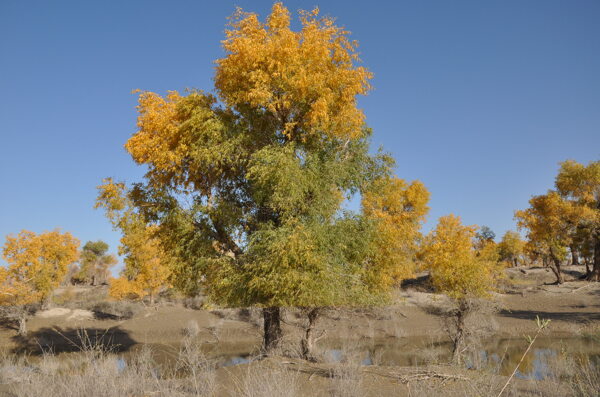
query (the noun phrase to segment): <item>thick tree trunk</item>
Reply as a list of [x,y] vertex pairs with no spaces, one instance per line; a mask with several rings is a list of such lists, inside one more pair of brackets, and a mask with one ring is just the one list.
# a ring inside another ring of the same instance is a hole
[[263,309],[264,328],[263,343],[263,350],[265,354],[268,354],[278,347],[280,341],[282,336],[281,324],[280,307],[268,307]]
[[320,313],[320,308],[313,308],[308,311],[307,315],[308,321],[308,325],[305,330],[304,335],[301,341],[301,351],[302,357],[306,360],[315,362],[314,350],[316,341],[315,338],[315,325]]
[[27,334],[26,317],[24,316],[22,317],[20,317],[18,321],[18,334],[21,336],[26,336]]
[[574,245],[571,245],[570,248],[572,260],[572,265],[579,265],[579,260],[578,256],[577,251]]
[[597,233],[595,241],[594,250],[594,256],[593,269],[591,273],[588,277],[588,280],[593,281],[600,281],[600,233]]

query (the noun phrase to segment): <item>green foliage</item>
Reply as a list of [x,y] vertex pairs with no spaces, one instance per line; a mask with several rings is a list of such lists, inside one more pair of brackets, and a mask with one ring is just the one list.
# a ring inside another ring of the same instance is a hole
[[496,235],[492,230],[492,229],[487,226],[484,225],[479,228],[479,230],[476,235],[476,238],[481,241],[492,241],[495,239]]
[[[392,176],[393,161],[387,154],[369,152],[370,129],[364,126],[362,111],[356,107],[356,95],[367,93],[370,74],[365,68],[354,65],[358,60],[345,31],[336,27],[330,18],[317,18],[318,11],[301,14],[302,32],[291,32],[288,11],[278,2],[266,24],[260,24],[255,14],[237,13],[225,40],[226,57],[217,61],[216,86],[217,98],[196,89],[183,96],[171,91],[165,98],[150,92],[140,93],[138,130],[125,145],[135,161],[148,167],[144,182],[137,184],[127,196],[139,216],[154,227],[162,248],[172,257],[170,282],[190,296],[202,289],[214,301],[222,305],[297,306],[349,305],[383,301],[393,285],[407,275],[412,262],[429,195],[422,183],[409,184]],[[386,197],[388,205],[358,214],[344,210],[344,203],[358,194]],[[126,204],[109,188],[99,200],[106,203],[109,217]],[[386,232],[385,243],[381,244],[378,234]]]

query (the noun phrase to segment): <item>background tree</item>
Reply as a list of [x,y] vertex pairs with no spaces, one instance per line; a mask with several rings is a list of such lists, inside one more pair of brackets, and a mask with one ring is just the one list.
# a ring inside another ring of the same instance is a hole
[[501,241],[498,245],[499,254],[500,260],[507,263],[511,266],[518,266],[519,262],[523,256],[525,252],[525,246],[526,242],[523,240],[518,232],[508,230],[502,237]]
[[119,278],[110,280],[109,294],[115,299],[142,299],[148,295],[151,305],[160,291],[168,285],[168,279],[171,273],[170,267],[171,257],[167,255],[156,236],[157,227],[147,223],[143,216],[136,212],[129,198],[125,185],[121,183],[115,183],[110,179],[106,179],[104,184],[98,187],[99,193],[96,203],[96,208],[103,207],[114,227],[122,232],[121,244],[119,248],[119,254],[124,255],[124,262],[125,266]]
[[[265,351],[274,348],[281,337],[280,308],[286,306],[317,307],[371,303],[385,299],[390,286],[405,273],[406,259],[400,263],[384,262],[376,248],[377,231],[384,231],[389,241],[405,231],[412,233],[388,247],[395,258],[411,252],[416,229],[425,210],[426,195],[422,186],[392,179],[393,160],[384,154],[369,155],[370,130],[364,127],[364,115],[356,105],[356,96],[368,93],[371,73],[359,66],[355,43],[348,39],[348,32],[336,26],[331,18],[320,18],[318,9],[300,14],[301,31],[291,31],[289,11],[278,2],[264,24],[255,14],[237,11],[232,18],[223,45],[227,56],[217,61],[215,84],[217,97],[195,90],[184,96],[172,91],[165,98],[151,92],[140,93],[138,130],[124,145],[135,161],[148,167],[144,183],[135,185],[129,196],[143,219],[157,226],[157,234],[164,249],[176,258],[171,267],[173,285],[190,294],[202,289],[217,304],[233,306],[257,305],[263,308]],[[363,204],[368,215],[343,210],[344,201],[360,191],[368,196],[369,189],[386,199],[367,198]],[[377,185],[378,180],[392,181],[393,189]],[[377,200],[389,201],[393,206],[378,208]]]
[[477,251],[474,246],[477,226],[463,226],[458,216],[450,215],[440,218],[437,227],[425,237],[419,256],[425,268],[430,270],[432,284],[436,290],[449,296],[453,301],[455,306],[451,313],[454,320],[454,328],[451,333],[453,344],[453,357],[457,361],[462,353],[467,330],[466,321],[474,307],[472,298],[487,297],[494,287],[501,273],[500,269],[497,264],[497,256],[495,251]]
[[572,241],[575,243],[570,246],[574,263],[576,260],[578,247],[585,249],[591,246],[594,252],[593,269],[588,275],[589,280],[600,281],[600,161],[590,162],[587,166],[568,159],[561,164],[556,180],[556,188],[561,197],[571,203],[577,216],[577,225],[572,234]]
[[362,196],[362,213],[375,224],[373,240],[371,247],[372,251],[367,268],[367,279],[374,289],[388,289],[396,285],[402,280],[413,276],[416,265],[416,256],[422,236],[420,230],[428,210],[429,192],[421,182],[417,181],[407,184],[404,180],[395,177],[377,179]]
[[486,242],[494,241],[496,236],[492,229],[485,225],[480,227],[476,234],[477,241]]
[[561,270],[562,263],[566,258],[568,247],[572,244],[573,233],[579,221],[579,215],[577,210],[570,202],[565,200],[555,191],[549,191],[546,195],[534,196],[529,202],[531,208],[514,212],[518,227],[527,230],[527,237],[530,242],[530,247],[535,247],[536,252],[543,257],[544,263],[550,266],[557,279],[556,284],[562,284],[564,280]]
[[117,259],[113,254],[107,254],[109,246],[104,242],[100,240],[95,242],[89,241],[84,245],[79,259],[80,265],[78,271],[73,275],[72,280],[77,283],[81,283],[94,286],[107,283],[110,275],[110,268],[117,263]]
[[31,311],[31,305],[44,303],[64,278],[68,267],[78,259],[78,253],[79,241],[69,233],[61,233],[57,230],[38,234],[25,230],[16,235],[7,236],[3,249],[3,257],[9,266],[0,270],[0,303],[4,308],[5,315],[8,311],[19,323],[19,333],[23,335],[26,333],[26,322],[27,316]]

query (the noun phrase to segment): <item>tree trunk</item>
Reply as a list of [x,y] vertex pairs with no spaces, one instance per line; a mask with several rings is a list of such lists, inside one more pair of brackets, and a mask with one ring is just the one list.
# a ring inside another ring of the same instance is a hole
[[591,273],[588,277],[588,280],[593,281],[600,281],[600,233],[596,234],[594,249],[594,256],[593,269]]
[[580,265],[578,256],[577,251],[574,245],[571,245],[570,248],[572,259],[572,265]]
[[18,323],[18,334],[23,337],[27,335],[26,317],[24,316],[23,316],[19,318]]
[[559,285],[564,283],[564,279],[561,270],[561,262],[559,259],[553,258],[554,266],[550,266],[557,279],[556,284],[560,284]]
[[316,362],[316,359],[314,355],[314,346],[316,342],[315,337],[315,325],[320,313],[320,308],[313,308],[308,311],[307,315],[308,321],[308,326],[305,330],[304,336],[301,341],[301,354],[304,359],[309,361]]
[[268,354],[278,347],[280,340],[282,336],[281,324],[280,309],[279,307],[268,307],[263,309],[264,328],[263,343],[263,350],[265,354]]
[[592,268],[591,268],[589,259],[584,259],[584,261],[586,269],[586,280],[588,280],[591,278],[592,272]]
[[462,348],[464,343],[465,327],[465,318],[467,311],[466,302],[460,299],[458,303],[458,308],[456,311],[456,333],[453,339],[452,359],[454,363],[459,363],[461,358]]
[[550,264],[550,260],[545,254],[542,258],[542,261],[543,267],[551,267]]

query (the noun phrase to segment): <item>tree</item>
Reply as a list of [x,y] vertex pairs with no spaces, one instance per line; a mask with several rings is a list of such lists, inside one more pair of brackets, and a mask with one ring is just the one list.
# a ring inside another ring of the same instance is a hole
[[425,217],[429,210],[427,206],[429,199],[429,193],[423,184],[418,181],[407,184],[403,179],[395,178],[378,178],[362,196],[362,209],[365,216],[375,222],[376,226],[372,247],[373,251],[367,268],[368,279],[375,289],[390,288],[402,280],[413,276],[415,268],[416,256],[422,236],[420,230]]
[[80,266],[78,270],[72,277],[73,281],[94,286],[106,283],[109,277],[109,269],[117,263],[116,256],[107,253],[109,245],[100,240],[95,242],[89,241],[85,244],[80,255]]
[[[173,285],[192,295],[202,289],[215,303],[231,306],[257,305],[263,308],[264,328],[263,348],[268,351],[276,347],[281,336],[281,307],[294,306],[307,308],[383,302],[391,285],[406,273],[405,259],[395,262],[402,254],[410,255],[424,213],[427,196],[422,185],[392,179],[393,159],[383,154],[369,155],[370,130],[364,126],[364,115],[356,105],[356,96],[368,93],[371,73],[357,64],[356,43],[349,40],[347,31],[335,25],[333,19],[319,17],[318,9],[300,14],[301,31],[290,30],[290,12],[278,2],[264,24],[253,14],[238,10],[232,18],[223,45],[227,56],[217,61],[215,83],[217,97],[195,90],[184,96],[172,91],[165,97],[149,92],[140,93],[138,130],[124,145],[135,161],[148,167],[144,183],[136,184],[128,195],[145,222],[155,225],[160,245],[177,259],[171,265]],[[343,202],[358,193],[364,193],[364,214],[343,210]],[[384,259],[377,249],[377,231],[384,231],[391,257]],[[380,207],[377,200],[392,203]],[[406,231],[411,234],[396,241]]]
[[153,304],[157,295],[168,283],[168,279],[171,273],[170,266],[171,257],[167,255],[156,236],[157,226],[148,224],[141,214],[135,211],[125,186],[123,183],[115,183],[110,179],[106,179],[104,184],[98,187],[99,193],[96,203],[96,208],[103,207],[106,211],[107,216],[112,222],[114,227],[122,232],[121,245],[118,252],[124,256],[125,267],[120,278],[111,279],[109,293],[113,298],[120,299],[130,298],[135,299],[142,299],[147,296],[151,299],[149,303]]
[[495,251],[477,251],[474,246],[476,226],[462,226],[459,216],[449,215],[440,218],[437,227],[425,238],[419,255],[425,268],[430,269],[431,281],[436,290],[449,296],[455,302],[455,308],[452,312],[452,316],[455,320],[454,329],[451,335],[453,343],[453,357],[457,361],[462,351],[467,329],[466,320],[473,307],[470,298],[477,298],[486,297],[494,287],[500,275],[500,270],[497,264],[497,256]]
[[519,259],[523,257],[525,250],[525,246],[526,242],[522,240],[522,239],[519,233],[514,231],[508,230],[503,236],[501,241],[498,245],[500,260],[510,264],[510,266],[518,266],[519,262]]
[[573,262],[576,262],[577,246],[589,250],[589,246],[593,247],[594,254],[593,269],[588,275],[589,280],[600,281],[600,161],[590,162],[587,166],[570,160],[561,163],[559,172],[556,178],[556,188],[561,197],[571,203],[578,218],[576,227],[572,235],[573,244],[570,246],[573,257]]
[[19,323],[19,333],[22,335],[26,334],[26,322],[27,316],[31,311],[31,305],[45,302],[53,291],[60,283],[65,276],[68,266],[78,260],[78,253],[79,241],[69,233],[61,233],[57,230],[43,233],[38,235],[32,232],[24,230],[17,235],[8,235],[3,248],[3,257],[8,264],[8,268],[1,268],[0,275],[0,305],[4,307],[4,312],[9,311],[12,317],[17,319]]
[[492,229],[485,225],[480,227],[478,233],[477,231],[476,238],[480,241],[486,241],[484,242],[490,241],[494,241],[494,240],[496,236]]
[[555,191],[550,191],[545,195],[534,196],[529,202],[530,208],[515,212],[518,228],[527,230],[527,237],[544,260],[544,263],[549,265],[557,279],[556,284],[562,284],[564,280],[561,269],[562,263],[566,257],[567,250],[572,241],[573,232],[578,222],[578,213],[572,203],[565,200]]

